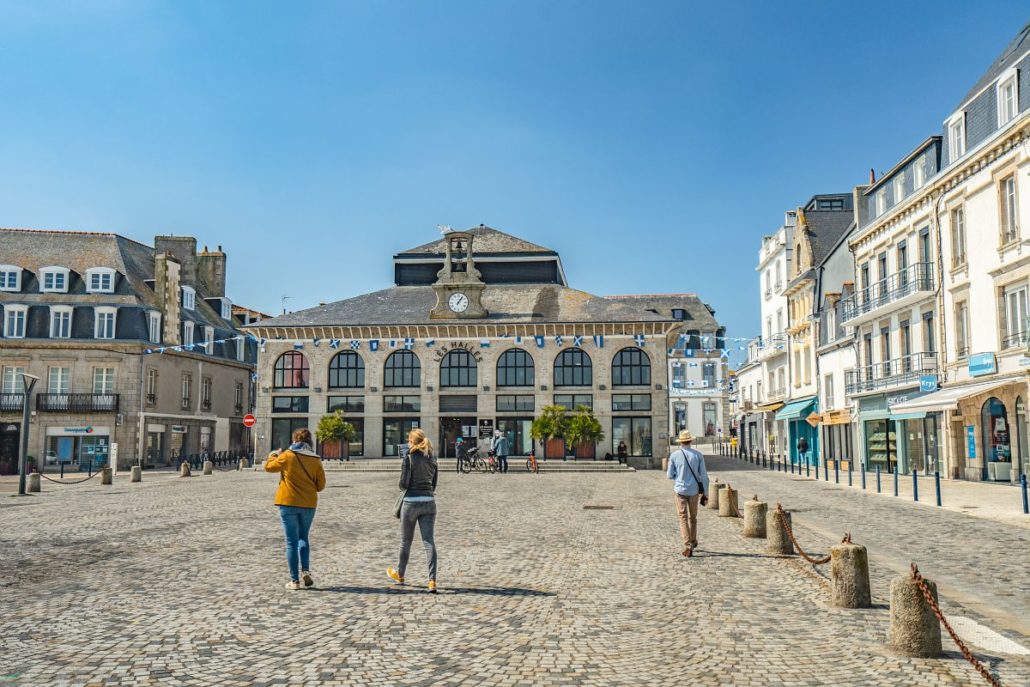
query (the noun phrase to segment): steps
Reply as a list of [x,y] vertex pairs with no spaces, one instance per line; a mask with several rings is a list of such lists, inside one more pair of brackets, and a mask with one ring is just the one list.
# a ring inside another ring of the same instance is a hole
[[[553,460],[539,462],[540,473],[615,473],[622,474],[635,472],[634,468],[611,461],[564,461],[551,459]],[[326,460],[322,462],[326,472],[400,472],[400,460],[395,458],[355,458],[350,461]],[[509,473],[526,473],[525,458],[511,458],[509,462]],[[456,469],[456,459],[438,459],[440,473],[454,473]]]

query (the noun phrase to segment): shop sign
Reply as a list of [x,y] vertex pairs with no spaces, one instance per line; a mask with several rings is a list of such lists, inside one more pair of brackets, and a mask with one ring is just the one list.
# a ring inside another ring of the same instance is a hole
[[482,361],[482,355],[480,351],[474,348],[472,344],[462,342],[458,342],[448,345],[443,345],[436,349],[434,356],[436,362],[441,362],[445,355],[452,350],[464,350],[468,352],[477,363]]
[[820,422],[821,417],[819,413],[814,412],[807,416],[806,419],[807,423],[814,428],[818,426]]
[[920,378],[920,391],[926,393],[936,391],[938,387],[938,375],[922,375]]
[[187,427],[182,425],[172,425],[170,428],[170,432],[178,434],[183,434],[187,433]]
[[1023,367],[1027,367],[1030,366],[1030,356],[1025,355],[1019,359],[1019,365]]
[[971,355],[968,360],[968,371],[969,375],[975,377],[990,374],[997,372],[996,358],[994,352],[988,352]]
[[968,458],[973,459],[977,458],[976,457],[975,426],[970,425],[966,427],[967,447]]
[[67,434],[92,434],[94,430],[92,426],[86,427],[67,427],[63,428],[63,432]]
[[493,436],[493,419],[479,419],[479,439],[491,439]]

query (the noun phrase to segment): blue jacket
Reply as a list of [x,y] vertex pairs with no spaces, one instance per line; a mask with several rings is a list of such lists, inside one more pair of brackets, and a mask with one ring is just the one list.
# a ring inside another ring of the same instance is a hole
[[510,450],[508,440],[506,436],[502,434],[500,437],[496,437],[493,442],[493,447],[494,453],[498,456],[502,456],[506,457],[510,454]]
[[675,480],[674,490],[677,494],[685,496],[692,496],[699,493],[697,481],[694,476],[701,480],[704,492],[708,494],[709,481],[703,456],[701,452],[691,448],[680,447],[672,451],[669,458],[667,474],[669,479]]

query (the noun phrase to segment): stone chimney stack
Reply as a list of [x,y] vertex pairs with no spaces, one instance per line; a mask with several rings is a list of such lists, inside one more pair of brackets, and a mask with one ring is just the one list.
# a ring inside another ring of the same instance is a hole
[[202,287],[204,297],[225,297],[226,283],[226,256],[219,245],[215,251],[209,251],[205,245],[203,251],[197,255],[197,278]]
[[180,308],[181,266],[179,261],[172,254],[157,252],[155,256],[154,287],[160,306],[162,318],[162,340],[167,347],[181,344]]
[[196,238],[186,236],[156,236],[154,240],[154,247],[157,254],[167,253],[173,256],[181,266],[180,280],[182,284],[195,287],[197,283],[197,261]]

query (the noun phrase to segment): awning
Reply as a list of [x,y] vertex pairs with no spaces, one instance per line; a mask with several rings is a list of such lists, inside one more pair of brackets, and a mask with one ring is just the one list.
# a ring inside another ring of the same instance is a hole
[[778,410],[785,405],[783,402],[772,402],[770,403],[762,404],[755,407],[753,412],[757,413],[768,412],[773,412]]
[[957,409],[959,400],[980,394],[1014,382],[1025,382],[1025,378],[1011,378],[1003,380],[998,380],[948,388],[891,406],[890,411],[891,417],[897,419],[899,415],[915,413],[937,412]]
[[895,421],[924,419],[926,416],[926,412],[896,413],[892,409],[890,413],[890,419]]
[[812,398],[804,400],[791,402],[782,408],[775,416],[775,420],[791,420],[802,419],[810,413],[816,402],[816,398]]

